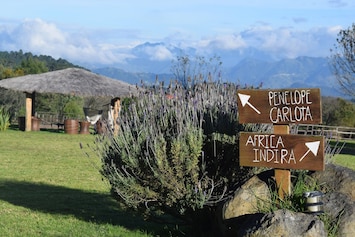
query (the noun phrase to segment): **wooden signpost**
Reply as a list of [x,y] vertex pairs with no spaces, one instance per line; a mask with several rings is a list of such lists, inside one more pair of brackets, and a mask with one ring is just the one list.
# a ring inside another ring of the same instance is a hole
[[275,168],[275,178],[279,194],[281,198],[291,193],[290,169],[319,170],[324,170],[324,136],[311,136],[293,135],[289,134],[289,124],[320,124],[322,120],[321,112],[320,89],[291,89],[275,90],[272,89],[268,90],[238,90],[238,101],[239,123],[269,123],[274,124],[274,134],[246,133],[240,133],[240,166],[265,167]]
[[322,118],[321,114],[320,89],[286,89],[282,90],[238,90],[238,100],[239,122],[242,123],[261,123],[284,124],[300,123],[305,124],[320,124]]

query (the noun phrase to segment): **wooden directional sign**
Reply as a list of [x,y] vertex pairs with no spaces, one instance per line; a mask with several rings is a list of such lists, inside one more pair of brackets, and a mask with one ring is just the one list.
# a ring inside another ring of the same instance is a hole
[[250,133],[240,132],[240,166],[265,167],[287,169],[319,170],[324,170],[324,136],[311,136],[282,134],[270,134]]
[[302,123],[303,124],[320,124],[322,121],[320,95],[320,89],[304,89],[260,90],[245,89],[247,90],[238,90],[238,100],[239,122],[242,123],[261,123],[284,124]]

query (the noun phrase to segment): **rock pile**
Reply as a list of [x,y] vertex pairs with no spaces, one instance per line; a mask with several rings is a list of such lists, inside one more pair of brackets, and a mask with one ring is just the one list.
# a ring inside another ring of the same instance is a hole
[[271,194],[269,185],[265,181],[269,178],[273,178],[269,171],[262,175],[254,176],[243,185],[239,189],[235,191],[233,198],[225,203],[221,209],[222,215],[221,228],[224,236],[242,237],[263,236],[284,236],[321,237],[329,235],[325,226],[327,224],[337,228],[337,235],[346,237],[355,236],[355,171],[347,168],[329,164],[324,172],[313,172],[312,177],[326,189],[320,191],[326,194],[322,198],[324,214],[335,222],[324,223],[318,215],[306,213],[295,212],[288,210],[279,210],[267,213],[260,213],[260,209],[267,210],[271,202]]

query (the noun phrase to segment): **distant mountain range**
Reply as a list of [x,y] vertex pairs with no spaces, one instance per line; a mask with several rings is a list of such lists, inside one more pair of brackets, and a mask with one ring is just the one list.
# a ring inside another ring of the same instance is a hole
[[[232,51],[223,51],[215,52],[221,59],[223,67],[222,77],[224,81],[237,83],[243,85],[252,85],[257,86],[261,84],[263,89],[270,88],[277,89],[290,88],[320,88],[323,96],[345,97],[340,91],[339,87],[333,75],[330,70],[328,59],[320,57],[300,57],[292,59],[276,59],[257,50],[249,49],[247,51],[236,50]],[[133,84],[140,84],[142,81],[148,83],[154,83],[157,76],[160,81],[169,81],[173,79],[173,75],[169,73],[172,64],[172,59],[160,60],[153,59],[151,52],[164,46],[164,50],[168,50],[173,55],[181,55],[182,50],[176,47],[170,46],[165,46],[159,43],[154,44],[146,43],[135,47],[130,53],[135,56],[123,64],[112,67],[104,67],[90,68],[93,72]],[[191,55],[195,55],[196,51],[190,47],[184,54]]]
[[301,57],[293,59],[285,59],[273,62],[270,62],[248,58],[240,62],[235,66],[229,70],[228,75],[229,78],[233,78],[232,82],[236,80],[249,85],[256,85],[263,84],[262,88],[320,88],[322,95],[340,97],[344,96],[341,92],[334,76],[330,70],[329,63],[327,58]]

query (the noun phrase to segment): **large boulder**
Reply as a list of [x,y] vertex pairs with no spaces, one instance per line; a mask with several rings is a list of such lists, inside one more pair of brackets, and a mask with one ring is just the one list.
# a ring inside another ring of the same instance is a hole
[[323,203],[323,209],[326,216],[328,220],[327,224],[331,226],[333,230],[337,232],[337,236],[347,237],[351,237],[355,236],[355,203],[346,195],[342,193],[336,192],[332,192],[324,195],[322,199]]
[[[321,171],[313,172],[312,177],[323,187],[321,190],[325,195],[321,198],[324,214],[320,215],[305,213],[298,213],[286,210],[279,210],[265,214],[260,212],[260,210],[267,210],[268,206],[271,202],[270,188],[267,184],[267,180],[272,178],[270,171],[261,175],[255,176],[250,179],[243,185],[235,191],[233,197],[223,205],[221,216],[221,229],[225,236],[231,236],[235,237],[240,236],[246,237],[259,236],[299,236],[306,237],[310,236],[319,237],[327,236],[327,234],[345,237],[355,236],[355,171],[350,169],[327,163],[325,171]],[[333,232],[327,233],[327,228]]]
[[287,210],[277,210],[277,211],[265,214],[258,214],[241,216],[233,219],[226,220],[226,224],[227,228],[225,236],[229,237],[273,237],[277,236],[290,237],[326,237],[327,233],[324,228],[324,224],[317,216],[303,213],[298,213]]
[[355,171],[351,169],[332,164],[327,164],[325,170],[326,171],[318,171],[313,173],[312,176],[317,180],[319,184],[325,184],[323,185],[326,189],[325,192],[337,192],[342,193],[348,196],[353,201],[355,201]]
[[257,176],[253,176],[253,177],[240,187],[234,194],[233,198],[228,201],[224,204],[222,216],[223,216],[223,219],[228,219],[236,217],[247,214],[259,213],[261,209],[266,209],[269,204],[270,206],[271,200],[271,196],[270,191],[268,185]]
[[324,172],[318,171],[311,175],[317,180],[317,183],[322,184],[325,194],[322,200],[324,213],[328,216],[330,224],[337,229],[338,236],[346,237],[350,237],[355,236],[355,171],[348,168],[343,167],[332,164],[327,164]]

